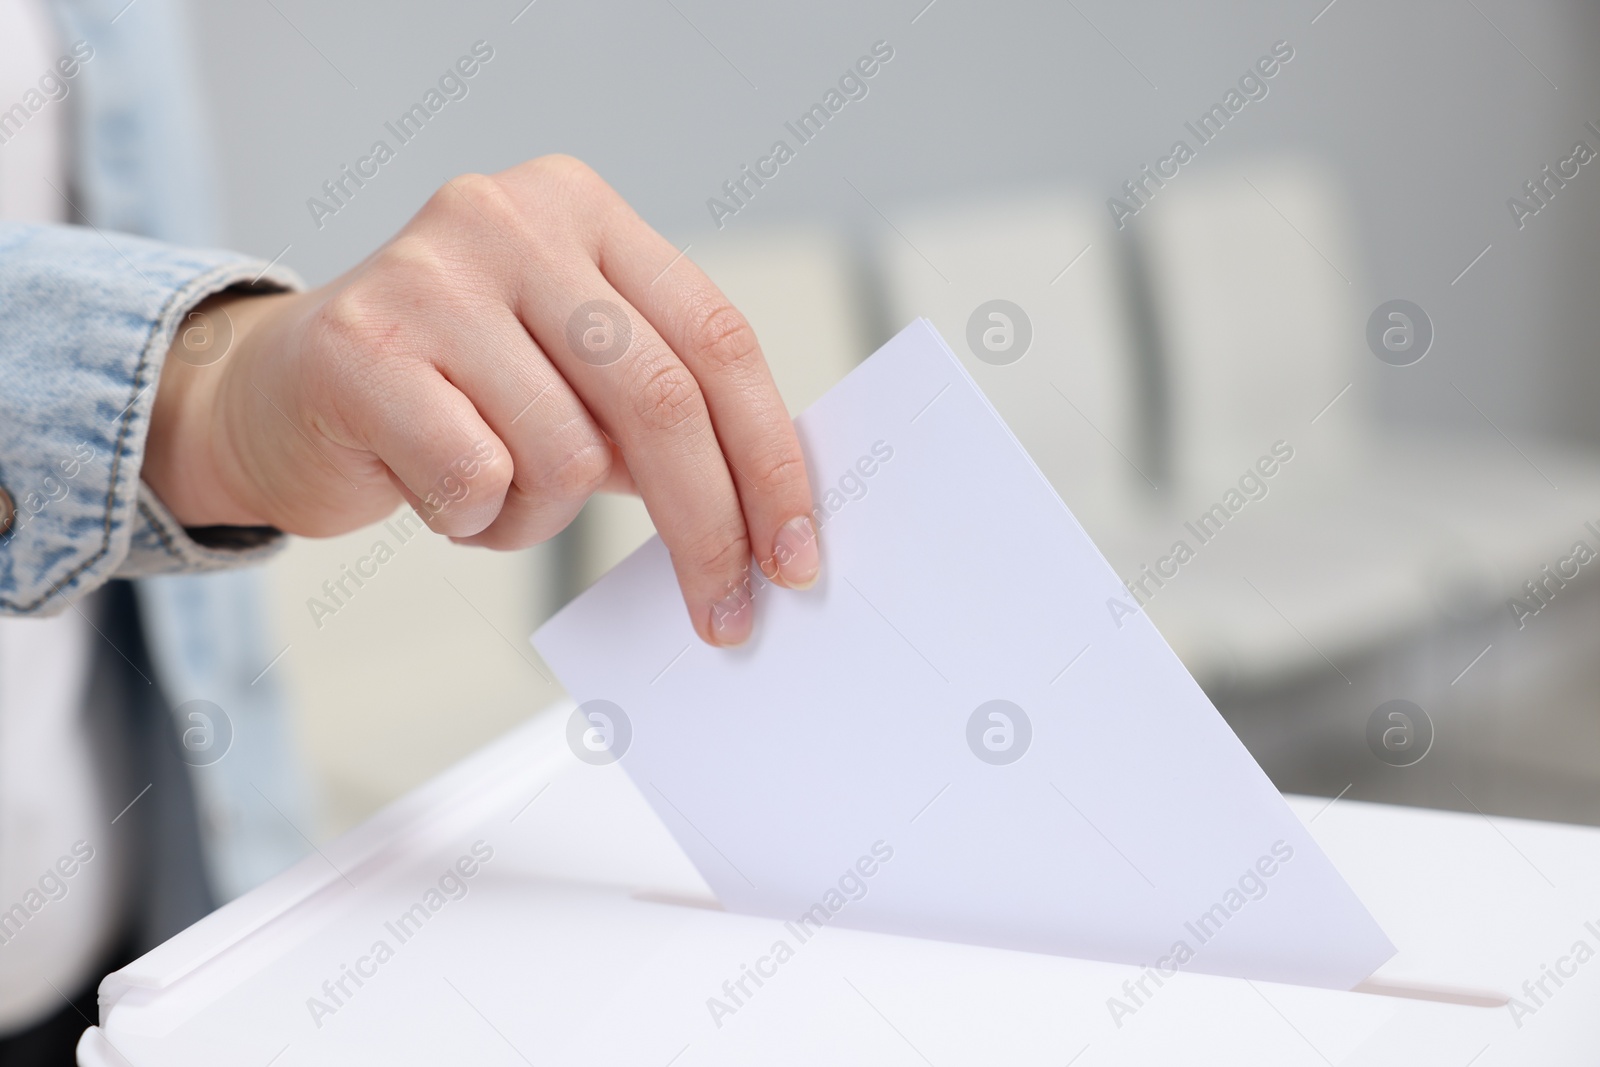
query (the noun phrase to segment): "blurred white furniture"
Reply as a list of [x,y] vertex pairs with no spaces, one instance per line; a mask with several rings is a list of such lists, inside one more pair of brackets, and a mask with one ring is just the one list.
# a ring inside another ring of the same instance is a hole
[[[1156,558],[1280,439],[1294,448],[1296,457],[1270,481],[1271,497],[1247,505],[1170,587],[1153,596],[1149,611],[1192,669],[1203,676],[1259,681],[1304,670],[1338,670],[1380,645],[1465,616],[1512,622],[1505,602],[1582,537],[1600,549],[1582,523],[1600,515],[1600,457],[1527,441],[1514,445],[1485,421],[1476,435],[1412,432],[1374,418],[1373,399],[1386,380],[1418,370],[1385,365],[1366,347],[1366,317],[1389,293],[1363,305],[1359,253],[1348,240],[1354,229],[1328,176],[1306,162],[1248,158],[1233,168],[1185,176],[1136,220],[1147,243],[1151,287],[1161,315],[1176,478],[1160,510],[1131,526],[1116,546],[1130,572]],[[1429,359],[1449,359],[1448,341],[1436,341]],[[1459,405],[1494,403],[1461,394]]]
[[1165,403],[1172,425],[1173,497],[1194,505],[1209,504],[1279,438],[1319,455],[1321,470],[1352,466],[1359,434],[1367,428],[1367,393],[1353,391],[1338,402],[1344,406],[1311,427],[1311,420],[1376,360],[1364,347],[1365,321],[1353,284],[1357,257],[1349,245],[1352,228],[1324,174],[1308,164],[1256,160],[1243,166],[1181,176],[1130,224],[1145,245],[1149,282],[1160,317]]
[[[1181,174],[1118,233],[1100,202],[1073,195],[1028,195],[894,213],[899,232],[884,232],[877,253],[892,322],[926,313],[935,323],[1125,581],[1144,581],[1142,599],[1167,640],[1202,683],[1270,683],[1290,676],[1341,671],[1384,644],[1467,618],[1512,622],[1506,601],[1583,539],[1600,549],[1583,522],[1600,519],[1600,456],[1524,439],[1513,445],[1485,420],[1477,435],[1447,435],[1378,421],[1373,400],[1388,379],[1417,370],[1382,364],[1366,346],[1366,317],[1388,294],[1367,294],[1350,219],[1326,174],[1304,161],[1263,157]],[[1019,362],[987,366],[967,343],[967,319],[982,303],[998,297],[1020,304],[1034,324],[1032,347]],[[1197,535],[1193,527],[1231,492],[1242,501],[1240,479],[1280,441],[1294,451],[1256,498]],[[1181,540],[1195,555],[1161,584],[1145,577]],[[1458,399],[1472,420],[1469,403],[1493,410],[1492,396]],[[1448,337],[1436,339],[1430,360],[1448,359]]]
[[[1574,961],[1575,943],[1600,944],[1600,830],[1314,799],[1290,801],[1401,950],[1375,979],[1390,989],[1427,986],[1433,999],[1317,990],[1181,973],[1156,985],[1142,969],[828,928],[801,944],[782,923],[722,913],[709,904],[706,888],[620,767],[581,764],[567,747],[567,708],[552,709],[103,982],[99,1026],[84,1034],[78,1060],[86,1067],[200,1067],[220,1063],[300,1065],[362,1063],[806,1064],[1233,1064],[1590,1064],[1600,1049],[1600,960]],[[491,857],[400,940],[394,925],[476,846]],[[766,975],[719,1024],[706,1004],[758,965]],[[1471,1004],[1514,994],[1534,1009],[1517,1019],[1508,1007]],[[775,965],[769,955],[776,940],[792,942],[794,957]],[[1111,997],[1134,1008],[1113,1016]],[[393,955],[374,961],[380,939]]]
[[[1140,376],[1130,336],[1121,261],[1099,205],[1085,197],[1034,192],[995,202],[937,206],[896,214],[897,232],[885,232],[877,242],[889,320],[895,330],[918,316],[930,318],[1081,522],[1097,537],[1151,487],[1141,470],[1149,467],[1139,412]],[[968,342],[969,324],[982,305],[1000,298],[1020,306],[1032,328],[1031,344],[1017,361],[994,366],[978,360]]]

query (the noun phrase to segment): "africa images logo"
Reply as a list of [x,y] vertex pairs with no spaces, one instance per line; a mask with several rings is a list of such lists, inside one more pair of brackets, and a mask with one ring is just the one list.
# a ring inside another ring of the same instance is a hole
[[1031,721],[1024,710],[1013,702],[995,698],[982,704],[970,715],[966,725],[966,738],[969,749],[980,761],[993,766],[1005,766],[1020,760],[1030,747],[1032,736]]

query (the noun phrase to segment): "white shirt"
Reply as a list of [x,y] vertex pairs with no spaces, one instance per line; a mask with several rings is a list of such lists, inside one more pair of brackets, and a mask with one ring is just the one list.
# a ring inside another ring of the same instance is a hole
[[[64,1007],[60,994],[75,995],[96,976],[92,972],[116,932],[121,907],[111,798],[104,795],[94,736],[84,706],[94,643],[101,640],[84,617],[71,609],[51,619],[0,617],[0,1037],[25,1029]],[[66,81],[40,83],[62,55],[46,11],[37,0],[0,0],[0,116],[19,104],[30,113],[18,129],[14,113],[0,148],[0,220],[59,222],[68,220],[65,150],[69,99],[50,100]],[[27,488],[12,486],[12,495],[19,500]]]
[[46,101],[14,133],[15,117],[6,123],[4,133],[10,139],[0,146],[0,219],[15,221],[67,222],[69,207],[45,179],[64,192],[67,99],[49,100],[50,88],[40,86],[40,77],[53,73],[70,90],[72,83],[61,78],[54,66],[60,54],[51,22],[38,0],[0,0],[0,112],[10,112],[15,104],[27,109],[30,101]]

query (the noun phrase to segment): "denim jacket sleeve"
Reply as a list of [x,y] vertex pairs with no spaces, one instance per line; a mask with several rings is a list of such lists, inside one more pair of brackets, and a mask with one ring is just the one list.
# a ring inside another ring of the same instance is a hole
[[235,253],[182,248],[87,227],[0,223],[0,491],[0,514],[8,497],[15,515],[0,539],[0,614],[51,615],[67,610],[67,598],[92,590],[112,578],[224,568],[265,558],[284,541],[277,531],[237,531],[209,538],[179,525],[140,477],[156,384],[170,343],[188,311],[212,293],[231,288],[294,289],[302,285],[293,273]]

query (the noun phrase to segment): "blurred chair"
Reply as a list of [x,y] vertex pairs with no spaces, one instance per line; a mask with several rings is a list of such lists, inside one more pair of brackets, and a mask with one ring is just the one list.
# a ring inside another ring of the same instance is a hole
[[1278,438],[1304,447],[1322,471],[1354,464],[1368,394],[1354,390],[1312,428],[1311,423],[1374,357],[1362,347],[1364,321],[1355,290],[1356,256],[1348,243],[1352,227],[1327,176],[1313,166],[1286,161],[1252,161],[1241,169],[1183,175],[1160,192],[1160,198],[1128,225],[1143,243],[1154,307],[1161,320],[1160,337],[1173,478],[1167,495],[1180,503],[1200,505],[1219,493]]
[[[1070,195],[1032,193],[998,201],[935,205],[895,214],[899,232],[884,232],[877,248],[889,320],[896,331],[918,315],[931,319],[1084,526],[1098,539],[1108,536],[1141,495],[1154,490],[1150,451],[1141,435],[1141,384],[1121,279],[1123,265],[1113,241],[1107,241],[1103,211],[1090,199]],[[968,339],[976,315],[980,348],[983,330],[997,323],[982,306],[1000,298],[1021,307],[1033,334],[1025,353],[1013,362],[994,365],[979,358]]]
[[[1585,518],[1600,519],[1600,458],[1538,442],[1521,442],[1522,455],[1486,425],[1479,435],[1408,432],[1380,424],[1370,404],[1386,375],[1405,371],[1379,362],[1365,346],[1366,317],[1378,300],[1367,297],[1349,218],[1327,173],[1289,158],[1266,158],[1172,182],[1120,235],[1108,227],[1102,207],[1071,195],[1028,195],[895,212],[897,232],[882,234],[876,254],[890,319],[896,327],[919,313],[932,319],[1122,577],[1135,582],[1182,540],[1194,554],[1165,582],[1143,581],[1150,616],[1202,684],[1263,685],[1345,664],[1378,647],[1461,620],[1490,617],[1546,564],[1569,553]],[[967,338],[971,315],[994,297],[1019,304],[1033,324],[1032,346],[1020,361],[997,367],[979,359]],[[1230,493],[1280,440],[1294,452],[1265,483],[1266,494],[1196,535],[1196,522]]]
[[[1326,175],[1312,165],[1284,159],[1253,159],[1236,167],[1181,175],[1129,226],[1145,271],[1134,280],[1145,286],[1161,349],[1148,361],[1162,381],[1152,390],[1162,399],[1146,432],[1162,444],[1168,478],[1158,508],[1126,533],[1126,575],[1135,574],[1183,541],[1196,556],[1150,598],[1150,613],[1195,673],[1205,679],[1295,672],[1320,662],[1317,647],[1346,648],[1387,628],[1415,625],[1424,601],[1394,543],[1364,543],[1351,532],[1347,510],[1326,510],[1362,466],[1362,440],[1371,430],[1367,390],[1354,385],[1374,358],[1361,347],[1364,325],[1356,295],[1357,257],[1348,244],[1349,221]],[[1238,483],[1263,456],[1281,468],[1264,482],[1267,498],[1251,502]],[[1281,440],[1294,458],[1281,463],[1271,450]],[[1293,625],[1317,629],[1310,648]],[[1232,517],[1211,509],[1247,500]]]
[[1296,453],[1268,483],[1271,495],[1242,509],[1150,605],[1151,615],[1198,676],[1254,683],[1345,663],[1382,644],[1463,618],[1492,616],[1540,567],[1569,552],[1585,517],[1600,516],[1600,461],[1539,442],[1524,442],[1525,458],[1489,425],[1476,435],[1407,431],[1376,420],[1370,401],[1386,376],[1407,371],[1381,363],[1366,346],[1366,317],[1378,301],[1362,302],[1361,258],[1346,237],[1356,232],[1329,177],[1310,164],[1287,160],[1247,160],[1233,173],[1185,175],[1140,219],[1153,303],[1160,311],[1173,473],[1164,528],[1130,534],[1130,571],[1161,552],[1281,439]]

